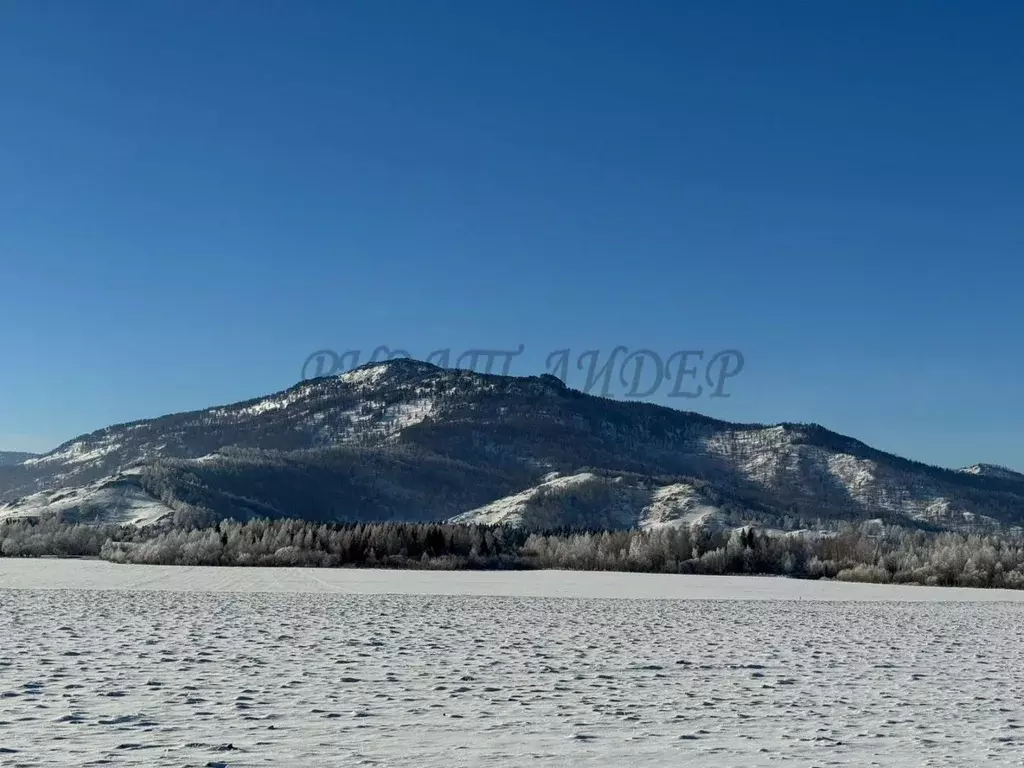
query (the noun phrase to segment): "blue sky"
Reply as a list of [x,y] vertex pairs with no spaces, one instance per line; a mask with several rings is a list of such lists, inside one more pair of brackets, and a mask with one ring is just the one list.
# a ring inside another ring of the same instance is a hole
[[596,348],[742,350],[746,366],[720,399],[658,401],[742,421],[815,421],[885,449],[948,466],[990,460],[1024,470],[1020,291],[1024,242],[1024,5],[1014,2],[511,2],[23,2],[0,8],[0,286],[0,449],[40,450],[111,423],[245,399],[293,385],[308,354],[320,348],[371,350],[382,343],[424,356],[434,348],[525,347],[512,372],[542,372],[547,351]]

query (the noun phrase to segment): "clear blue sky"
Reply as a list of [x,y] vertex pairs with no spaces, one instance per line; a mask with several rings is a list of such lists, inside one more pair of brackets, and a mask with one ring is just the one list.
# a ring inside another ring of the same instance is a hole
[[660,401],[740,421],[815,421],[890,451],[949,466],[990,460],[1024,470],[1021,332],[1024,327],[1024,4],[1017,2],[539,2],[197,2],[64,2],[20,0],[0,6],[0,449],[41,450],[106,424],[244,399],[291,386],[310,351],[398,346],[422,356],[439,347],[527,347],[512,372],[541,372],[547,351],[559,348],[741,349],[747,363],[722,400]]

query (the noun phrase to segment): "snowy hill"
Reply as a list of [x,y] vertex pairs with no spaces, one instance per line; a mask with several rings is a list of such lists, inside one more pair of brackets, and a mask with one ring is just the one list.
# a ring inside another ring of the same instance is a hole
[[[789,529],[809,520],[880,520],[934,527],[969,528],[1024,524],[1024,483],[1018,473],[986,469],[947,470],[896,457],[814,424],[735,424],[651,404],[598,398],[568,388],[553,377],[508,377],[445,369],[412,360],[397,360],[301,383],[283,392],[245,402],[110,427],[72,440],[51,452],[0,469],[0,517],[78,499],[119,519],[147,521],[172,514],[221,517],[292,516],[320,520],[500,520],[528,525],[580,525],[625,527],[678,521],[713,510],[716,518]],[[125,483],[126,476],[135,490],[120,494],[135,501],[119,505],[109,483]],[[74,490],[77,496],[55,496]]]
[[143,489],[134,473],[128,472],[81,487],[38,492],[10,503],[0,509],[0,516],[8,518],[37,517],[49,513],[64,513],[77,521],[94,523],[105,522],[121,522],[139,525],[147,525],[172,516],[175,511]]
[[629,478],[621,475],[605,476],[584,472],[566,477],[552,472],[538,485],[454,517],[451,522],[471,523],[488,525],[505,524],[541,529],[566,526],[595,527],[612,529],[647,528],[669,525],[691,525],[710,522],[722,511],[704,489],[685,483],[658,484],[639,477]]

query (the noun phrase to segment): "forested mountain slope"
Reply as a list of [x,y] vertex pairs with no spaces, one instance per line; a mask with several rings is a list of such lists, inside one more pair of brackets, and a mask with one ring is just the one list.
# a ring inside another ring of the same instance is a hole
[[709,518],[789,528],[815,521],[883,519],[898,523],[957,528],[1018,525],[1024,520],[1024,476],[985,464],[961,470],[943,469],[900,458],[813,424],[735,424],[647,403],[593,397],[568,388],[554,377],[507,377],[441,368],[412,360],[396,360],[301,383],[283,392],[241,403],[109,427],[66,443],[48,454],[0,468],[0,516],[31,516],[47,509],[88,510],[90,517],[148,522],[170,516],[292,516],[318,520],[433,520],[453,518],[529,524],[622,527],[679,523]]

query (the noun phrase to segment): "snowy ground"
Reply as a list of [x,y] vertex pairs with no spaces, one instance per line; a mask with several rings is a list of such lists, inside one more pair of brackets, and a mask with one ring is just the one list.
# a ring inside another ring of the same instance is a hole
[[0,765],[269,766],[608,766],[998,766],[1021,765],[1024,755],[1024,593],[879,587],[766,579],[540,572],[515,574],[279,569],[158,568],[80,561],[0,559]]

